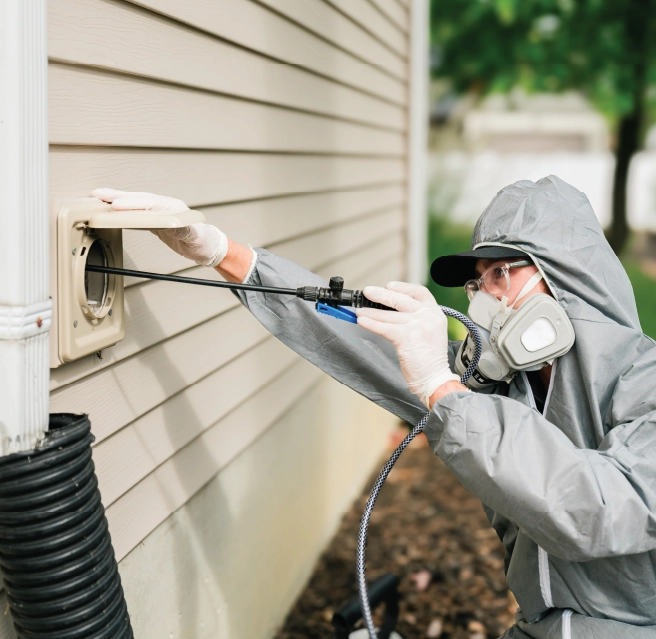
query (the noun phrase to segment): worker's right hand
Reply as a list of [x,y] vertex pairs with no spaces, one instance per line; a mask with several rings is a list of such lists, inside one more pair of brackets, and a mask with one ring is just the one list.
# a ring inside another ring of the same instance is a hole
[[390,282],[384,288],[369,286],[362,290],[367,299],[395,309],[397,312],[364,307],[357,309],[358,325],[390,341],[395,347],[403,375],[409,388],[426,406],[430,408],[430,399],[436,389],[447,382],[461,380],[449,369],[447,320],[445,315],[428,289],[419,285],[400,282]]
[[[151,231],[161,240],[177,253],[203,266],[215,267],[224,259],[228,250],[228,239],[225,234],[213,225],[202,223],[198,223],[175,229],[155,230]],[[93,191],[93,196],[111,204],[112,208],[117,211],[136,210],[144,213],[151,212],[159,214],[165,213],[174,214],[189,210],[185,203],[178,199],[170,197],[141,192],[128,192],[107,188],[101,188]]]

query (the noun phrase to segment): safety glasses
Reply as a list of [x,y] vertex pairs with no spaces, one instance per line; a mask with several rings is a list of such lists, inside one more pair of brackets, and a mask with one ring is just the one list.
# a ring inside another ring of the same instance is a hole
[[502,295],[510,289],[510,280],[509,269],[514,268],[532,265],[530,260],[522,260],[515,262],[502,264],[491,267],[484,271],[480,278],[467,281],[463,287],[470,301],[472,300],[476,292],[483,289],[492,296]]

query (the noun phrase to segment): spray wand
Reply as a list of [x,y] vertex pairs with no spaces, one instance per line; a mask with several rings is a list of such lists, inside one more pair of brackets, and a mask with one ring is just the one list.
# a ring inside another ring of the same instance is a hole
[[336,276],[330,278],[329,287],[321,287],[307,286],[296,288],[273,287],[200,279],[103,266],[87,264],[85,271],[139,278],[159,280],[214,287],[274,294],[295,296],[307,301],[325,305],[332,308],[342,307],[373,308],[384,310],[396,310],[381,304],[372,302],[365,297],[361,290],[344,289],[344,279]]

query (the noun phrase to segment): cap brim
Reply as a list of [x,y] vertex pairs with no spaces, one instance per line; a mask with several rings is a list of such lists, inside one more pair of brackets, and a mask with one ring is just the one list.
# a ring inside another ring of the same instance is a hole
[[446,287],[454,287],[463,286],[466,282],[479,276],[475,269],[477,260],[482,259],[528,258],[527,254],[519,250],[500,246],[484,246],[474,250],[440,257],[434,260],[431,266],[431,277],[438,285]]

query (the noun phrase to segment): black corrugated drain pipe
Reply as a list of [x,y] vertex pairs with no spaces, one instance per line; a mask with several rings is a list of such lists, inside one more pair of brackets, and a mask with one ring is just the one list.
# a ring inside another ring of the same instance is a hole
[[52,414],[45,442],[37,449],[0,458],[0,566],[18,639],[131,639],[133,635],[91,455],[92,433],[87,415]]

